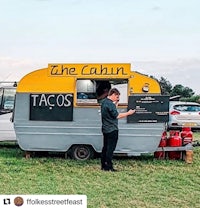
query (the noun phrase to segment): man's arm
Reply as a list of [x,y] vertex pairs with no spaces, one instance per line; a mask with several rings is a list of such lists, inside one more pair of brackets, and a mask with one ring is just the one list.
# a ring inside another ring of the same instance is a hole
[[119,113],[117,117],[117,119],[123,118],[133,114],[134,112],[135,114],[135,108],[134,110],[130,109],[129,111],[123,113]]

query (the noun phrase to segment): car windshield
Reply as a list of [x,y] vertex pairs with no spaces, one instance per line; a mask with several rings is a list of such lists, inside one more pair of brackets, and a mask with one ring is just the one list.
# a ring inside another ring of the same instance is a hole
[[174,108],[175,110],[182,111],[196,112],[200,111],[200,106],[196,105],[185,105],[181,104],[183,105],[175,105]]

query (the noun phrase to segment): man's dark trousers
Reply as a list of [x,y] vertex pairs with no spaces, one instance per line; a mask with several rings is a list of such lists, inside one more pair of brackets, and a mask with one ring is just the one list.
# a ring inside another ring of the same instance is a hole
[[112,160],[113,154],[117,144],[118,138],[118,130],[116,130],[109,133],[103,133],[104,138],[103,139],[103,145],[101,159],[101,163],[102,169],[107,170],[111,170],[113,169],[113,165]]

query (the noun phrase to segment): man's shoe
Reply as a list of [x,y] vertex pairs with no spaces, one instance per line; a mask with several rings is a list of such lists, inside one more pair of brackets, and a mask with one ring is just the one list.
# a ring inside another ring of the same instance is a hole
[[104,170],[109,169],[107,167],[103,166],[101,166],[101,170]]
[[109,168],[101,168],[101,170],[106,171],[117,172],[117,170],[113,168],[107,169]]
[[111,169],[110,170],[110,171],[115,172],[117,172],[117,170],[113,168]]
[[111,169],[101,167],[101,170],[105,171],[109,171]]

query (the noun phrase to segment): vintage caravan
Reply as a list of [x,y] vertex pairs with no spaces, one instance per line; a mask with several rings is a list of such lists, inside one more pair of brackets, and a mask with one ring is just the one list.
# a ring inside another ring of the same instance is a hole
[[137,113],[124,119],[119,120],[119,139],[115,153],[122,153],[128,155],[140,155],[144,153],[150,153],[155,151],[159,144],[161,135],[165,128],[165,124],[168,118],[168,99],[161,95],[159,83],[155,80],[147,76],[131,70],[131,65],[122,63],[110,64],[112,63],[98,64],[53,64],[48,64],[48,67],[34,71],[26,75],[19,81],[16,94],[14,117],[14,126],[18,143],[21,148],[26,151],[50,151],[65,152],[73,158],[81,160],[92,158],[95,152],[101,152],[102,146],[101,119],[101,114],[100,107],[102,99],[105,98],[107,92],[111,87],[115,87],[119,89],[121,93],[121,99],[118,108],[119,112],[125,111],[129,108],[135,108]]

